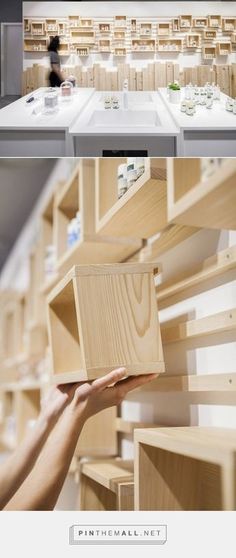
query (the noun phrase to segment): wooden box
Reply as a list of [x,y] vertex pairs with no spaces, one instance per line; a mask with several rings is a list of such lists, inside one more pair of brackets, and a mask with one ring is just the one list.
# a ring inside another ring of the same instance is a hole
[[80,476],[79,503],[79,510],[84,511],[121,511],[134,509],[134,491],[133,468],[133,462],[120,459],[114,459],[112,460],[87,462],[81,465]]
[[135,492],[135,510],[182,510],[186,511],[219,510],[236,510],[235,487],[235,469],[236,441],[235,430],[223,428],[211,427],[168,427],[155,429],[135,430],[135,465],[134,470]]
[[154,275],[156,271],[154,264],[109,264],[107,265],[87,265],[75,266],[53,290],[48,298],[48,320],[50,344],[52,350],[53,382],[60,383],[89,380],[99,377],[117,367],[124,366],[128,375],[134,375],[154,372],[159,373],[164,372],[164,367],[162,347],[155,292]]

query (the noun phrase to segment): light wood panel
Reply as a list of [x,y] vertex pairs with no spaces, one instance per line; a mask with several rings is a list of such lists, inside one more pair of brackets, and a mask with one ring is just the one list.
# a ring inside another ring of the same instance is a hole
[[80,500],[79,509],[83,511],[100,510],[116,510],[120,511],[129,510],[133,510],[134,504],[133,462],[127,460],[118,459],[106,461],[92,462],[85,463],[81,465],[80,482]]
[[236,327],[236,309],[231,309],[231,310],[220,312],[216,314],[194,320],[184,321],[186,322],[180,322],[174,325],[161,325],[161,331],[163,344],[172,343],[185,340],[191,338],[196,337],[234,330]]
[[117,411],[116,407],[111,407],[100,412],[88,420],[85,424],[79,438],[75,452],[75,455],[80,457],[83,456],[96,457],[113,456],[117,455],[118,448],[117,447],[117,442],[116,423]]
[[164,300],[185,290],[194,286],[199,286],[204,282],[210,279],[226,272],[236,267],[236,245],[231,247],[217,253],[203,261],[200,265],[198,265],[186,272],[176,276],[156,287],[158,301]]
[[49,308],[49,330],[53,359],[53,373],[52,380],[56,382],[69,382],[96,378],[113,369],[120,366],[125,366],[128,374],[136,374],[147,373],[152,371],[163,372],[164,368],[163,356],[155,294],[154,275],[155,269],[153,264],[109,264],[101,266],[76,266],[54,290],[48,298]]
[[138,430],[135,433],[135,510],[235,510],[236,505],[235,494],[235,477],[234,473],[236,444],[235,430],[210,427],[165,427],[167,428]]
[[107,178],[103,180],[104,174],[108,169],[106,160],[97,159],[96,182],[98,208],[97,221],[97,233],[110,236],[124,236],[140,238],[148,238],[162,229],[167,226],[167,215],[166,210],[167,206],[166,191],[166,163],[165,159],[146,158],[145,163],[145,172],[128,190],[119,200],[118,198],[117,173],[120,160],[115,158],[109,165],[112,166],[112,173],[108,184]]
[[[200,173],[200,159],[181,159],[179,160],[169,159],[167,168],[168,176],[168,219],[175,223],[192,226],[221,229],[236,229],[236,214],[235,210],[236,202],[236,191],[235,187],[236,173],[236,161],[233,159],[225,159],[223,163],[213,175],[203,182]],[[182,185],[182,177],[184,178]]]

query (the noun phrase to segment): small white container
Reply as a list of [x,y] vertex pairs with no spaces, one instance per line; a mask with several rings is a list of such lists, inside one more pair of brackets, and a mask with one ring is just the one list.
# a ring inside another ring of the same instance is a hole
[[187,102],[186,110],[186,114],[191,116],[195,114],[196,110],[195,103],[192,101],[188,101],[190,102]]
[[126,192],[128,188],[127,183],[127,165],[125,164],[120,164],[118,167],[117,177],[118,187],[118,198],[120,199]]
[[111,109],[112,105],[112,102],[111,97],[105,97],[104,102],[104,108],[107,109]]
[[169,97],[170,103],[176,104],[180,103],[181,98],[181,94],[180,90],[176,90],[170,89],[169,92]]
[[181,108],[181,112],[186,112],[187,105],[187,101],[185,100],[184,99],[181,103],[181,107],[179,108]]
[[63,100],[68,101],[66,100],[71,100],[72,94],[73,86],[71,82],[66,80],[67,81],[62,82],[62,83],[60,86],[61,95]]

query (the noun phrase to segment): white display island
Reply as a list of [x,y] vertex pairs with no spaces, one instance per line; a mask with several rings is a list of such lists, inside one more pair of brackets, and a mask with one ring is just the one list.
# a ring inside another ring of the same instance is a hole
[[[205,105],[196,105],[196,113],[190,116],[181,111],[181,103],[174,104],[169,101],[166,88],[162,88],[156,92],[151,91],[103,92],[90,88],[75,88],[72,98],[64,101],[60,95],[57,112],[45,115],[43,99],[46,88],[40,88],[32,94],[35,100],[27,105],[28,95],[0,110],[0,156],[18,157],[25,156],[47,156],[51,157],[76,156],[90,157],[117,156],[130,152],[146,156],[166,157],[171,156],[212,157],[216,156],[225,157],[236,156],[236,114],[226,111],[225,106],[227,96],[221,93],[220,100],[213,102],[212,108],[207,109]],[[181,91],[181,100],[185,97],[184,87]],[[107,109],[106,102],[110,97],[111,104]]]
[[[214,101],[212,108],[208,109],[205,105],[196,104],[196,111],[194,115],[188,115],[180,110],[180,103],[176,104],[170,102],[168,97],[166,88],[160,88],[159,93],[167,109],[174,121],[180,132],[178,156],[210,157],[213,156],[228,157],[236,155],[236,114],[227,111],[225,107],[227,96],[221,92],[219,101]],[[185,88],[181,89],[181,100],[185,99]]]
[[[72,97],[68,99],[64,99],[59,95],[58,109],[55,113],[49,114],[45,114],[43,99],[47,88],[40,88],[29,95],[25,96],[0,110],[0,157],[6,156],[13,157],[62,157],[68,155],[68,147],[67,149],[69,127],[78,116],[94,93],[94,88],[74,88]],[[26,101],[31,97],[35,98],[32,102],[28,103]]]

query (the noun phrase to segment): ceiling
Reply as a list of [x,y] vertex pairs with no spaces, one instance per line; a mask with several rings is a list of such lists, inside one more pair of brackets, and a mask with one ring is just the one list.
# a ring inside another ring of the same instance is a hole
[[20,232],[31,212],[44,186],[47,179],[55,164],[56,159],[24,159],[10,158],[6,159],[0,158],[0,271],[3,266]]

